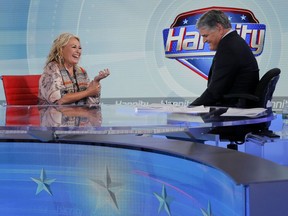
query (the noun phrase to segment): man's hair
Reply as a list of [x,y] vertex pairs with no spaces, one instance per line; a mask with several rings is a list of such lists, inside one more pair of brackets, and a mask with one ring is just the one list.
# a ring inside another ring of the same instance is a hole
[[214,29],[217,25],[218,24],[222,25],[225,29],[228,29],[232,27],[230,22],[228,18],[222,11],[218,10],[210,10],[202,15],[199,19],[196,24],[196,28],[198,29],[203,28]]

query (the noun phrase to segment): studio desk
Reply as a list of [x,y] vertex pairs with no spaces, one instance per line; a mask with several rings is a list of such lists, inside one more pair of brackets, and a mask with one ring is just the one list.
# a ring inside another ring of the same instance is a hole
[[[160,112],[135,112],[134,107],[114,105],[101,105],[101,107],[69,106],[0,106],[0,155],[0,188],[1,196],[0,215],[47,215],[51,216],[66,215],[112,215],[135,216],[173,215],[194,216],[212,215],[217,216],[272,216],[281,215],[288,210],[287,202],[288,196],[288,168],[264,159],[237,151],[201,143],[193,142],[192,138],[206,137],[207,128],[269,121],[275,117],[272,115],[255,118],[231,119],[219,121],[201,121],[201,115],[175,114]],[[164,138],[169,134],[185,134],[192,139],[188,141]]]

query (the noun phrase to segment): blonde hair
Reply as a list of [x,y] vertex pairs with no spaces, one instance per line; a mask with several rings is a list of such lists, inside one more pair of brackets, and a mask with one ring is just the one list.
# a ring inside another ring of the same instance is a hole
[[67,45],[70,39],[73,38],[77,39],[80,43],[80,38],[70,33],[62,33],[54,40],[48,56],[46,61],[46,65],[51,62],[55,61],[56,62],[60,65],[63,66],[64,62],[62,51],[62,48],[66,45]]

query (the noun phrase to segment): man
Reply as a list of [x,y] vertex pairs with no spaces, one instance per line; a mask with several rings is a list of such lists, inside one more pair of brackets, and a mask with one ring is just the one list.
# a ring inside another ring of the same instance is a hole
[[198,21],[196,26],[203,38],[204,42],[209,44],[209,48],[216,51],[208,76],[208,82],[206,90],[202,93],[203,94],[188,106],[197,106],[201,105],[208,106],[237,106],[237,99],[224,99],[223,95],[235,93],[253,93],[259,81],[259,70],[257,62],[250,48],[245,41],[236,31],[231,29],[231,24],[227,16],[221,11],[215,10],[211,10],[202,15]]

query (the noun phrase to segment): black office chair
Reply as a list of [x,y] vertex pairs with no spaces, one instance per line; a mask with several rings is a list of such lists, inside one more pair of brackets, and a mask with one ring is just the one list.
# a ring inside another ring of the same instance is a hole
[[251,108],[260,107],[268,109],[272,109],[271,104],[271,102],[275,88],[280,76],[281,70],[278,68],[273,68],[264,74],[262,78],[260,80],[253,95],[249,94],[234,94],[224,95],[224,98],[227,99],[235,98],[238,99],[238,103],[235,106],[239,108]]
[[[275,88],[280,76],[281,70],[278,68],[273,68],[264,74],[260,80],[253,95],[249,94],[234,94],[224,95],[224,99],[237,99],[237,104],[235,104],[235,107],[242,108],[255,108],[257,107],[266,108],[268,114],[272,114],[272,99]],[[227,148],[236,149],[238,148],[237,144],[242,144],[245,142],[245,138],[248,133],[253,133],[268,136],[274,137],[276,135],[271,131],[269,131],[269,127],[272,122],[261,123],[257,124],[236,126],[226,127],[216,127],[209,132],[213,134],[218,134],[221,140],[226,140],[231,142],[227,146]]]

